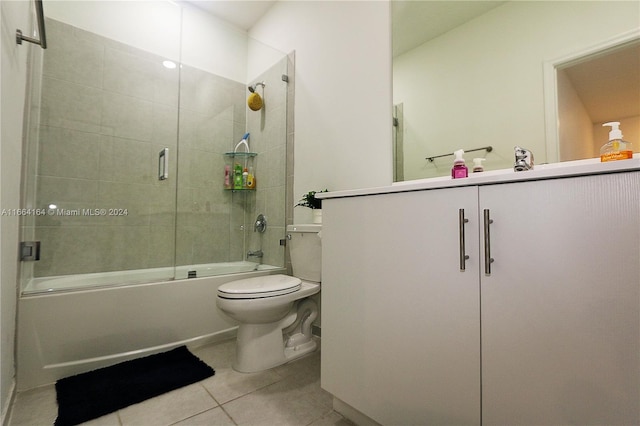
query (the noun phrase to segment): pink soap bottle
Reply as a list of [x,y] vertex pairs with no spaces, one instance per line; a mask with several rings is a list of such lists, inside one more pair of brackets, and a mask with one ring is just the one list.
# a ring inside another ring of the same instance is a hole
[[468,177],[468,169],[465,164],[465,161],[463,157],[464,151],[462,150],[458,150],[454,152],[455,157],[452,170],[451,171],[451,175],[453,179],[464,178]]
[[231,188],[230,175],[230,167],[229,165],[225,165],[224,186],[225,189],[229,189]]

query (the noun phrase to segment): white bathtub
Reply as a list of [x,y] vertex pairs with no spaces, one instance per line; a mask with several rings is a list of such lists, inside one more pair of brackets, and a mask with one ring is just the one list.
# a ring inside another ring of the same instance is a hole
[[59,291],[67,291],[108,286],[127,285],[144,283],[166,281],[173,279],[185,279],[191,277],[201,277],[257,271],[267,271],[280,268],[274,266],[245,261],[230,262],[169,267],[108,272],[34,278],[30,280],[21,293],[25,295]]
[[235,336],[237,325],[216,308],[217,287],[226,282],[255,276],[286,272],[283,268],[262,266],[266,270],[257,270],[198,278],[169,280],[158,282],[104,287],[109,284],[89,273],[86,277],[95,286],[71,289],[69,282],[78,280],[82,284],[82,276],[56,277],[62,291],[47,291],[53,286],[52,279],[38,290],[23,293],[18,302],[17,383],[19,391],[54,382],[58,379],[142,356],[160,352],[184,344],[195,347]]

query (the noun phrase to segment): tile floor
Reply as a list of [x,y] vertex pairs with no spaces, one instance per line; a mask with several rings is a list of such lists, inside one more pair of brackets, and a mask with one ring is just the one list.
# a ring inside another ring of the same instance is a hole
[[[274,426],[278,425],[347,426],[353,424],[332,410],[332,396],[320,388],[320,351],[316,352],[294,362],[259,373],[245,374],[233,371],[231,365],[235,352],[235,340],[230,340],[193,349],[193,353],[215,369],[215,375],[205,380],[126,408],[83,424],[87,426],[166,426],[170,425],[187,426],[203,425],[210,426],[255,425]],[[54,385],[50,385],[18,393],[14,404],[9,426],[38,426],[53,425],[58,411]]]

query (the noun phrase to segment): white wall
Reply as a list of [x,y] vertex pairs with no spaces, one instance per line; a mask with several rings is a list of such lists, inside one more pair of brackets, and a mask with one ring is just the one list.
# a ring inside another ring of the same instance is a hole
[[[639,2],[589,1],[513,1],[505,4],[399,57],[394,60],[394,103],[404,103],[405,180],[448,174],[453,157],[437,160],[438,170],[423,158],[447,153],[459,148],[472,148],[492,145],[496,149],[486,157],[485,170],[508,167],[513,164],[513,146],[517,144],[532,150],[537,164],[546,161],[543,85],[543,63],[582,50],[640,26]],[[477,153],[471,153],[465,156],[468,163]]]
[[189,65],[232,80],[244,83],[246,82],[248,37],[247,32],[239,29],[207,13],[183,3],[182,63]]
[[557,70],[557,93],[558,117],[562,118],[558,123],[559,140],[563,142],[560,147],[559,151],[560,155],[560,161],[567,161],[597,157],[599,151],[594,149],[593,125],[589,115],[571,82],[567,76],[565,70]]
[[[260,21],[248,32],[251,37],[285,52],[295,51],[296,80],[295,85],[295,115],[294,194],[297,200],[302,194],[311,190],[338,190],[389,185],[392,181],[391,119],[392,115],[391,83],[390,6],[387,1],[292,1],[277,2]],[[308,208],[294,208],[294,223],[311,222],[311,212]]]
[[[30,48],[38,48],[26,43],[20,46],[15,42],[15,29],[21,29],[25,35],[32,35],[31,30],[34,26],[31,2],[1,1],[0,6],[0,15],[3,29],[1,39],[0,66],[1,74],[0,97],[0,209],[16,209],[20,207],[20,188],[23,118],[25,103],[25,91],[27,80],[27,56]],[[4,421],[8,406],[15,384],[15,361],[14,356],[15,340],[15,320],[17,295],[19,223],[17,216],[2,215],[0,219],[0,310],[1,314],[0,373],[0,399],[2,420]]]

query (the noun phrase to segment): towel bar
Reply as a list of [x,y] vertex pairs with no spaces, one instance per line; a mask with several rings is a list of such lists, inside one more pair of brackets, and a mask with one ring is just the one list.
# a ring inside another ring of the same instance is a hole
[[22,41],[26,41],[32,43],[40,45],[43,49],[47,49],[45,25],[43,9],[42,0],[34,0],[36,8],[37,20],[38,28],[38,32],[40,40],[35,39],[24,35],[20,29],[16,29],[16,40],[17,44],[22,44]]

